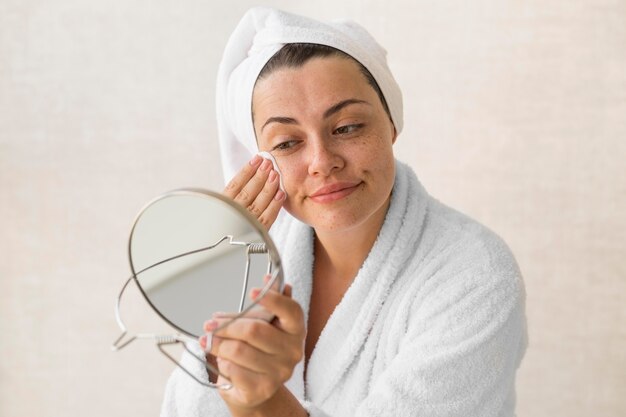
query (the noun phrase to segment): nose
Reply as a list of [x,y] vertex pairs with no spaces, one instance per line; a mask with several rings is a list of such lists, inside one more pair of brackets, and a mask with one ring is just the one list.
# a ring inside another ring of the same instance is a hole
[[311,140],[309,163],[308,164],[308,173],[312,176],[327,176],[337,170],[339,170],[344,167],[345,162],[342,156],[333,148],[332,144],[329,143],[332,139],[321,137]]

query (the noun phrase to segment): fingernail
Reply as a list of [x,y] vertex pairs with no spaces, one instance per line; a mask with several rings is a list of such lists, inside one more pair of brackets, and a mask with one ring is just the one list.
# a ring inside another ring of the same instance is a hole
[[254,300],[258,297],[261,292],[261,290],[256,288],[251,290],[251,298]]
[[208,332],[210,332],[217,328],[218,324],[216,320],[210,320],[204,323],[204,330]]
[[278,190],[274,198],[275,200],[280,201],[284,199],[285,194],[282,190]]
[[263,171],[267,171],[270,167],[272,165],[270,161],[265,159],[261,165],[261,170]]
[[257,155],[256,155],[250,160],[249,164],[252,166],[257,166],[263,159],[261,156]]
[[278,173],[277,175],[276,171],[272,170],[269,175],[268,182],[274,182],[274,181],[277,177]]
[[208,336],[204,335],[199,338],[199,342],[200,346],[204,349],[206,349],[206,345],[207,337]]

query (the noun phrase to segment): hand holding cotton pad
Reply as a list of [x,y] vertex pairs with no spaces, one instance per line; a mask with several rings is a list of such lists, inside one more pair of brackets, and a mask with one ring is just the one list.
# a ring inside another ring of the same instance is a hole
[[285,189],[283,184],[282,175],[276,162],[276,161],[271,153],[264,151],[260,152],[256,154],[268,160],[273,164],[273,169],[277,172],[279,179],[279,187],[282,192],[287,196]]

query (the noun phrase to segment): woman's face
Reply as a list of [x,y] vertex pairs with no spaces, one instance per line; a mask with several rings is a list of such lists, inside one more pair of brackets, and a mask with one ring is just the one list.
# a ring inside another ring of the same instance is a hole
[[352,60],[340,57],[313,58],[298,68],[281,68],[258,81],[253,94],[253,112],[254,126],[260,150],[271,152],[280,168],[287,197],[284,206],[289,213],[319,231],[336,232],[358,227],[374,217],[384,218],[393,184],[395,173],[392,145],[396,136],[394,127],[383,107],[379,97]]

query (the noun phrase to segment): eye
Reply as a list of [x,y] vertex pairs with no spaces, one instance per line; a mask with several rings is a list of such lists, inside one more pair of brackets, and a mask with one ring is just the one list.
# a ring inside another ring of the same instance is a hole
[[289,140],[280,143],[273,147],[273,150],[287,150],[297,145],[298,141],[296,140]]
[[344,135],[348,134],[353,133],[363,127],[363,124],[353,124],[349,125],[345,125],[338,128],[332,133],[334,134]]

